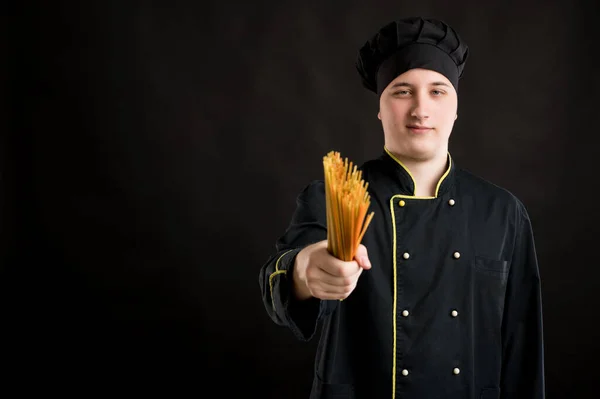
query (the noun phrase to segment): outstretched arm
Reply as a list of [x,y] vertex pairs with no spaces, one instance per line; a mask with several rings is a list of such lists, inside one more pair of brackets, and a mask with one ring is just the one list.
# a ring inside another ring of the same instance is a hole
[[294,266],[298,253],[308,245],[327,239],[326,209],[324,185],[323,181],[314,181],[303,190],[297,198],[296,210],[286,231],[276,242],[276,250],[261,268],[259,274],[259,282],[263,303],[268,314],[276,324],[290,328],[297,338],[304,341],[310,340],[314,335],[320,318],[331,311],[338,301],[323,301],[313,297],[306,299],[298,299],[294,292]]

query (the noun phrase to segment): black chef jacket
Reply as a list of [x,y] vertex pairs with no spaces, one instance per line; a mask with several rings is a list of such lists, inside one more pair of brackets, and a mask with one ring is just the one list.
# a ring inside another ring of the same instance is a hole
[[437,186],[435,197],[416,197],[414,179],[400,161],[385,149],[381,156],[360,166],[371,197],[370,211],[376,212],[362,242],[367,248],[372,268],[363,272],[354,291],[344,300],[295,300],[292,291],[292,270],[296,254],[307,245],[327,239],[324,185],[323,180],[311,182],[297,197],[297,207],[287,230],[276,242],[276,250],[259,271],[259,282],[266,310],[276,324],[288,327],[299,340],[310,341],[323,323],[317,351],[311,399],[345,398],[394,399],[444,399],[544,398],[544,360],[540,279],[530,219],[523,203],[508,191],[457,167],[448,154],[448,167]]

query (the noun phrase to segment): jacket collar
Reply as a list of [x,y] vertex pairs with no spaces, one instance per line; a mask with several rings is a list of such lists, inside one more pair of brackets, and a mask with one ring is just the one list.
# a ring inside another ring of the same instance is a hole
[[[385,164],[389,166],[392,171],[393,177],[395,181],[399,186],[401,195],[415,196],[416,182],[407,167],[384,146],[384,151],[381,157]],[[448,191],[453,185],[455,177],[456,166],[450,154],[448,152],[448,157],[447,168],[445,172],[439,179],[436,189],[435,198],[441,196]],[[423,197],[427,199],[431,197]]]

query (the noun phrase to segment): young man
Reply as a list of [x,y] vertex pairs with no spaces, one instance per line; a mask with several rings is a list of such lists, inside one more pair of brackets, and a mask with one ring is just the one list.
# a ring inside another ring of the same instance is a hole
[[380,157],[361,165],[364,180],[369,183],[373,218],[354,261],[344,262],[328,254],[324,181],[313,181],[300,193],[291,223],[276,245],[276,251],[260,269],[259,281],[266,310],[275,323],[286,326],[301,340],[311,340],[322,322],[311,398],[391,398],[532,399],[545,397],[543,341],[540,280],[530,219],[524,205],[513,194],[457,167],[448,151],[448,142],[457,114],[457,88],[469,51],[452,27],[436,19],[406,18],[386,25],[360,49],[357,67],[364,85],[379,96],[379,114],[385,138],[385,148]]

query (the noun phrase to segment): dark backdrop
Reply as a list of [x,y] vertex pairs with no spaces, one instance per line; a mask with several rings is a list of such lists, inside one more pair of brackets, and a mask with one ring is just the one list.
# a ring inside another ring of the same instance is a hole
[[2,137],[2,321],[2,386],[48,393],[123,392],[189,389],[195,397],[233,397],[240,392],[266,398],[307,398],[310,386],[316,342],[302,343],[269,320],[261,302],[257,273],[289,221],[297,193],[311,180],[322,176],[322,155],[335,149],[358,164],[381,153],[383,144],[375,97],[362,88],[354,68],[356,51],[380,25],[396,17],[418,14],[441,18],[455,26],[472,50],[459,91],[459,115],[450,144],[456,163],[514,192],[528,207],[535,231],[543,286],[548,398],[582,398],[596,390],[599,348],[595,317],[598,306],[598,199],[595,195],[599,78],[593,59],[600,37],[596,28],[597,2],[364,1],[270,2],[115,1],[21,3],[9,6],[5,63],[9,128]]

